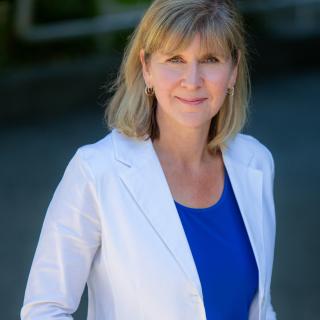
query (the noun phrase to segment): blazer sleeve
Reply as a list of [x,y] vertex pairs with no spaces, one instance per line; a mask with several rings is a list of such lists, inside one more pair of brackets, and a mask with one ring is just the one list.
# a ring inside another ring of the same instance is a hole
[[[270,204],[271,206],[271,212],[273,213],[273,217],[274,231],[272,239],[272,260],[271,262],[273,266],[274,246],[275,246],[276,222],[275,214],[274,201],[274,183],[275,171],[274,160],[272,155],[270,151],[268,150],[271,166],[271,176],[270,191],[269,189],[271,202]],[[266,320],[276,320],[276,314],[272,305],[271,299],[270,286],[266,295],[266,311],[267,309],[266,316]]]
[[41,232],[40,237],[29,276],[25,295],[24,304],[21,311],[21,320],[48,320],[52,319],[59,320],[72,319],[72,314],[78,307],[88,276],[93,258],[100,245],[100,225],[98,213],[98,207],[92,175],[82,155],[81,149],[79,149],[68,165],[61,181],[56,190],[48,208]]

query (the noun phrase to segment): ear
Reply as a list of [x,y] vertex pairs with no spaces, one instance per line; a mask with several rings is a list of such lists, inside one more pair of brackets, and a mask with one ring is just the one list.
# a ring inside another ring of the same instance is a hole
[[140,55],[140,60],[142,67],[142,71],[144,79],[145,82],[148,87],[151,87],[152,85],[151,77],[149,69],[149,67],[148,63],[145,58],[145,53],[144,49],[141,49],[140,52],[139,57]]
[[237,79],[238,72],[238,68],[241,57],[241,52],[238,48],[238,57],[236,65],[232,66],[231,74],[229,82],[229,88],[234,87]]

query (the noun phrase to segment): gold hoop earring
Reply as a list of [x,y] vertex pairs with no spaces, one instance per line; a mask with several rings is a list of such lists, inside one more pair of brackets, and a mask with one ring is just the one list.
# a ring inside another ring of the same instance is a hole
[[154,91],[153,87],[148,87],[146,84],[145,89],[145,94],[148,96],[153,96],[154,95]]
[[234,86],[232,87],[227,89],[227,94],[232,97],[234,96]]

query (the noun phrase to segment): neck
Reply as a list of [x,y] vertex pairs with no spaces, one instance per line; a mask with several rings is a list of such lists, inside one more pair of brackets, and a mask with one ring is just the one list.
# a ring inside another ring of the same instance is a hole
[[160,160],[183,167],[193,168],[195,169],[200,168],[201,164],[206,162],[212,160],[212,154],[208,151],[207,142],[210,123],[205,126],[195,128],[183,126],[176,123],[173,124],[167,121],[162,121],[158,119],[159,130],[160,132],[160,137],[153,141],[154,148]]

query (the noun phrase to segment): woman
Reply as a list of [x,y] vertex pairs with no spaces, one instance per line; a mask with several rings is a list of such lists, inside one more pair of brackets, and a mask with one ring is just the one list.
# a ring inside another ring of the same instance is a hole
[[109,320],[147,319],[157,320],[276,319],[271,303],[270,291],[275,235],[275,218],[273,196],[274,165],[270,151],[254,138],[239,133],[245,122],[249,86],[243,30],[241,19],[232,1],[212,0],[156,0],[148,10],[133,35],[126,51],[119,75],[114,87],[115,93],[106,111],[111,133],[97,143],[80,148],[70,162],[49,206],[30,274],[21,315],[23,319],[69,319],[77,308],[86,283],[89,295],[88,319]]

